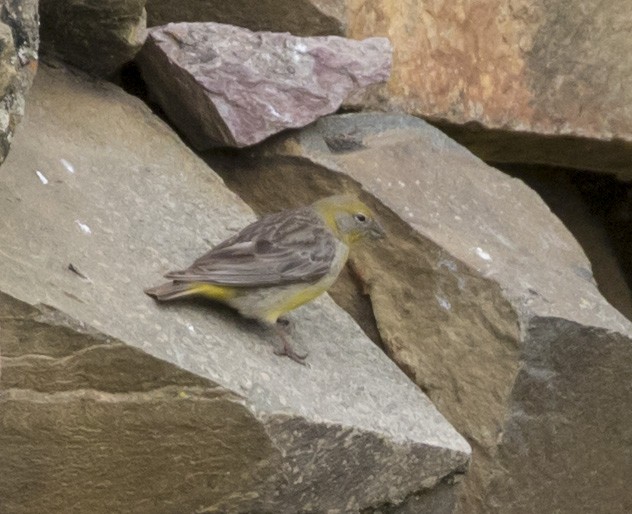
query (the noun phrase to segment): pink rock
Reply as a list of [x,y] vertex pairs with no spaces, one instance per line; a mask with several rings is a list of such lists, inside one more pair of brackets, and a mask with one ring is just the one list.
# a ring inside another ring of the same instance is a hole
[[390,75],[392,50],[388,39],[375,37],[359,41],[334,36],[320,37],[296,37],[288,33],[254,32],[238,27],[208,22],[170,24],[152,30],[137,59],[150,91],[172,121],[196,149],[203,150],[218,146],[242,147],[254,144],[285,129],[305,126],[322,116],[336,111],[349,94],[369,85],[387,80]]

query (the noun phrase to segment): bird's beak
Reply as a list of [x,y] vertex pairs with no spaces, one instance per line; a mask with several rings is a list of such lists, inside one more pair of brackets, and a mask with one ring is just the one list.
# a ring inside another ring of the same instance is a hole
[[374,239],[380,239],[385,237],[386,233],[384,229],[380,223],[376,220],[373,220],[369,231],[370,237]]

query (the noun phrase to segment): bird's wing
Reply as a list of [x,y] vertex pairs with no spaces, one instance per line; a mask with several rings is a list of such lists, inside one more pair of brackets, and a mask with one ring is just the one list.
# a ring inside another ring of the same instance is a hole
[[188,269],[169,273],[166,277],[177,281],[194,282],[203,282],[240,287],[249,287],[277,285],[300,282],[311,282],[323,277],[329,270],[336,253],[336,239],[317,215],[308,207],[267,216],[244,228],[240,233],[217,246],[195,261]]

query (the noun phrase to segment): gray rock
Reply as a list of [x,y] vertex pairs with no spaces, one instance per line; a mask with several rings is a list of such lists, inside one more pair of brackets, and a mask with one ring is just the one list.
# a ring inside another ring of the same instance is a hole
[[42,67],[32,90],[32,103],[0,179],[0,275],[3,370],[0,404],[0,493],[4,512],[271,512],[352,512],[386,503],[398,503],[415,492],[431,488],[445,476],[464,471],[470,450],[467,444],[426,398],[327,296],[294,313],[294,341],[311,351],[307,368],[273,354],[271,336],[227,309],[202,303],[159,305],[143,294],[143,287],[157,283],[167,269],[179,268],[253,219],[252,212],[143,104],[108,83],[83,79],[74,73]]
[[148,27],[158,26],[173,22],[216,22],[244,27],[256,31],[290,32],[295,35],[306,36],[329,35],[344,35],[346,20],[346,0],[259,0],[255,2],[248,0],[233,0],[229,2],[222,0],[148,0],[146,6],[148,17]]
[[[577,242],[538,196],[522,182],[493,169],[427,123],[410,116],[368,114],[329,116],[302,130],[282,135],[252,151],[246,158],[216,162],[228,185],[259,210],[272,209],[291,200],[301,203],[333,191],[358,191],[379,212],[389,236],[384,244],[351,257],[361,288],[369,297],[385,351],[413,378],[473,446],[473,462],[464,481],[458,511],[464,514],[568,512],[622,514],[632,511],[632,491],[624,478],[632,469],[632,402],[632,324],[602,298],[592,277],[590,264]],[[350,299],[335,288],[331,295],[343,305]]]
[[346,96],[353,91],[388,78],[391,64],[391,49],[387,38],[374,38],[358,41],[333,36],[329,37],[299,38],[286,33],[256,33],[237,27],[212,23],[179,23],[153,29],[137,59],[150,91],[170,119],[197,150],[205,150],[217,145],[241,147],[251,145],[287,128],[304,126],[321,116],[336,111]]
[[38,0],[1,0],[0,5],[0,165],[8,153],[13,135],[17,125],[23,117],[27,93],[30,87],[37,68],[39,39],[38,28]]
[[42,55],[43,60],[60,60],[74,65],[94,75],[108,77],[114,74],[126,63],[132,60],[141,47],[146,37],[146,23],[145,0],[109,0],[98,2],[79,0],[40,0]]

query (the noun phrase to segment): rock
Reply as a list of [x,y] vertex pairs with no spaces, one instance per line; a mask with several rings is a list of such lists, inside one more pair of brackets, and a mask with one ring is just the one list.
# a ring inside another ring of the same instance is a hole
[[148,27],[158,26],[173,22],[216,22],[244,27],[254,31],[290,32],[295,35],[306,36],[331,35],[344,35],[346,22],[346,0],[259,0],[255,3],[249,0],[234,0],[230,2],[219,0],[148,0],[146,6],[148,17]]
[[2,396],[0,400],[0,492],[5,512],[193,512],[348,512],[399,501],[445,482],[442,478],[463,472],[470,448],[427,399],[328,297],[293,314],[294,342],[310,351],[308,368],[273,354],[271,336],[226,308],[201,303],[155,304],[142,290],[158,282],[165,271],[182,266],[253,219],[252,212],[148,108],[113,85],[58,69],[41,68],[33,87],[31,105],[0,179],[0,248],[0,317],[3,321]]
[[394,66],[386,97],[390,106],[432,120],[485,160],[498,162],[551,164],[580,169],[613,172],[628,180],[632,180],[632,86],[628,79],[632,74],[632,40],[629,36],[632,11],[625,2],[590,0],[580,2],[517,0],[497,0],[420,3],[416,0],[349,0],[348,37],[360,38],[387,34],[394,46]]
[[538,196],[522,182],[491,168],[442,133],[414,117],[396,115],[356,114],[326,117],[307,128],[276,137],[240,159],[207,157],[216,170],[220,170],[227,183],[257,209],[272,209],[289,201],[302,202],[333,191],[358,191],[379,213],[389,236],[381,246],[356,255],[351,261],[370,298],[385,350],[424,391],[474,448],[472,464],[466,476],[457,512],[466,514],[558,512],[623,513],[632,511],[632,492],[623,477],[632,464],[632,411],[623,407],[632,404],[632,389],[628,386],[632,363],[632,325],[601,297],[593,280],[590,265],[580,246]]
[[174,124],[199,151],[220,145],[241,147],[251,145],[287,128],[304,126],[321,116],[336,111],[349,92],[388,79],[391,62],[389,41],[384,38],[371,38],[360,42],[337,37],[299,38],[286,33],[256,33],[237,27],[212,23],[181,23],[153,29],[137,59],[149,90]]
[[[630,320],[632,320],[632,291],[626,282],[626,277],[616,253],[616,249],[610,240],[606,227],[613,222],[604,217],[604,213],[593,213],[569,174],[564,170],[516,165],[506,168],[512,175],[522,180],[537,192],[571,232],[581,245],[590,261],[593,274],[599,290],[610,304]],[[608,195],[607,199],[600,201],[609,207],[615,206],[615,197]],[[628,227],[620,227],[618,232],[624,236],[630,233]],[[590,175],[584,173],[584,180],[588,182]],[[575,171],[574,176],[580,176]],[[623,256],[622,262],[627,262]]]
[[37,68],[39,39],[38,32],[38,0],[1,0],[0,5],[0,165],[7,156],[16,127],[23,116],[27,93],[30,87]]
[[43,59],[49,61],[58,59],[74,65],[92,74],[103,77],[109,77],[113,75],[139,51],[146,37],[146,23],[145,0],[109,0],[101,2],[91,2],[72,0],[40,0],[42,52]]

